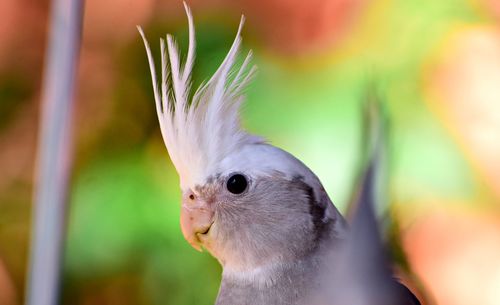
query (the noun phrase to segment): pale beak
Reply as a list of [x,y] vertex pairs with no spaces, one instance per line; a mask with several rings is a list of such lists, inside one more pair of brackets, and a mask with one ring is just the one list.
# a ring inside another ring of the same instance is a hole
[[212,225],[214,216],[213,210],[206,202],[199,200],[183,200],[180,219],[181,229],[185,238],[190,244],[194,248],[199,251],[201,251],[201,243],[200,238],[206,236]]

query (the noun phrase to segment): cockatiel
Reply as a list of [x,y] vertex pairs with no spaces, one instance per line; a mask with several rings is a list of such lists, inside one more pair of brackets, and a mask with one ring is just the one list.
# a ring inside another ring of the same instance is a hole
[[194,26],[190,10],[184,3],[188,18],[189,30],[189,45],[186,60],[182,65],[176,44],[170,35],[160,40],[161,54],[161,77],[159,87],[154,62],[149,45],[141,28],[138,28],[144,42],[151,71],[156,108],[163,139],[171,159],[179,175],[182,194],[181,227],[185,239],[196,249],[206,248],[223,266],[222,280],[216,304],[221,305],[255,304],[298,305],[330,304],[328,291],[329,281],[324,277],[349,229],[346,222],[329,198],[317,176],[303,163],[290,154],[243,130],[240,125],[239,109],[244,97],[242,92],[254,73],[255,67],[250,67],[251,53],[247,55],[240,67],[236,69],[235,63],[241,40],[242,19],[235,39],[227,55],[214,75],[192,95],[190,78],[195,56]]

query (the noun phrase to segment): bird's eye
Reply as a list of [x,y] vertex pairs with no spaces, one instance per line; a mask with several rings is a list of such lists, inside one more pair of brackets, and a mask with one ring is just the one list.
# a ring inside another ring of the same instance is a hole
[[245,176],[240,174],[233,174],[227,181],[226,186],[228,191],[234,194],[240,194],[244,192],[247,188],[248,184],[248,182]]

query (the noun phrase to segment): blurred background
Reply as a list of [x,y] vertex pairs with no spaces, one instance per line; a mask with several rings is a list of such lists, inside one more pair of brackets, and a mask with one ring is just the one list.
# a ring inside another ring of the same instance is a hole
[[[244,126],[297,156],[319,176],[335,204],[345,212],[353,188],[361,152],[362,103],[368,82],[375,81],[390,119],[389,214],[394,217],[399,255],[405,256],[418,282],[437,305],[500,304],[500,0],[192,0],[187,3],[192,7],[197,31],[197,57],[194,73],[195,86],[212,74],[230,47],[242,12],[248,18],[244,30],[244,50],[253,49],[259,73],[247,91],[248,100],[243,110]],[[75,109],[75,159],[71,187],[61,304],[152,304],[213,304],[220,279],[220,266],[208,254],[195,252],[183,239],[179,226],[180,194],[177,177],[163,145],[155,113],[150,76],[145,52],[135,25],[142,25],[153,47],[153,54],[159,56],[159,37],[167,33],[175,34],[184,50],[187,45],[187,20],[180,0],[103,0],[86,2]],[[23,303],[32,207],[31,203],[39,118],[41,81],[47,37],[49,4],[48,0],[1,0],[0,5],[0,304],[11,305]]]

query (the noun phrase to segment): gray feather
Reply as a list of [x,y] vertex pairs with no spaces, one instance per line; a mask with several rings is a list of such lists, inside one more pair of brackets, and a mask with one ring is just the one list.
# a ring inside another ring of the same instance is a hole
[[332,272],[329,304],[372,305],[419,305],[420,303],[410,290],[394,278],[390,267],[391,263],[381,237],[380,226],[376,216],[375,207],[386,205],[386,196],[380,195],[384,192],[379,179],[383,178],[384,162],[386,158],[385,149],[387,138],[387,122],[382,111],[382,107],[373,87],[371,87],[365,109],[364,146],[368,156],[365,169],[363,170],[359,187],[350,208],[351,220],[351,230],[339,254],[332,262],[336,269]]

